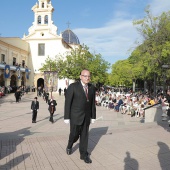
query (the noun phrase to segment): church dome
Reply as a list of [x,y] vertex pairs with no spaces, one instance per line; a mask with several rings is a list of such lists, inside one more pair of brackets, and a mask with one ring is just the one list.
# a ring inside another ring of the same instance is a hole
[[77,36],[69,29],[65,30],[62,34],[62,37],[66,43],[67,42],[69,44],[77,44],[75,45],[80,44],[80,42]]

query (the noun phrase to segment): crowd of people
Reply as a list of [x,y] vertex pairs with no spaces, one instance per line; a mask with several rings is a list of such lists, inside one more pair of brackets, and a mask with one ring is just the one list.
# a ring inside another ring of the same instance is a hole
[[160,104],[162,105],[162,111],[164,112],[168,110],[170,101],[170,90],[167,90],[167,94],[165,95],[162,93],[158,93],[156,97],[154,97],[151,95],[150,94],[136,93],[126,92],[128,93],[120,92],[115,92],[114,90],[101,88],[100,90],[96,92],[96,105],[101,106],[103,106],[111,110],[114,110],[115,112],[119,112],[123,114],[127,114],[131,116],[131,117],[136,116],[134,117],[144,118],[145,116],[145,108],[151,105],[155,105]]

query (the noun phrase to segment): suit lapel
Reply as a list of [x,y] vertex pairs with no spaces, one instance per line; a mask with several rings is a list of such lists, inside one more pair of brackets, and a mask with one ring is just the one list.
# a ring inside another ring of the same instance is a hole
[[82,82],[79,82],[79,86],[82,94],[83,92],[84,96],[85,100],[86,98],[86,96],[84,88],[82,84],[80,83]]

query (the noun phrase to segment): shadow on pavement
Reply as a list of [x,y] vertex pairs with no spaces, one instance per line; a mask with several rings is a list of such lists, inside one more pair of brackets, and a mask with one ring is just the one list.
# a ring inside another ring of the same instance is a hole
[[[54,119],[54,123],[58,121],[59,120],[64,118],[64,116],[62,116],[56,119]],[[54,117],[57,116],[56,114]]]
[[165,128],[163,129],[169,132],[170,132],[170,130],[169,123],[166,121],[161,121],[163,122],[157,121],[157,124],[162,127]]
[[[94,128],[89,131],[89,139],[88,150],[91,152],[88,154],[92,154],[91,153],[94,149],[97,144],[102,136],[105,135],[108,129],[108,127],[101,127],[99,128]],[[72,152],[75,152],[79,147],[79,143],[75,143],[77,144],[74,146],[73,145]]]
[[[0,133],[0,163],[0,169],[12,169],[23,161],[31,155],[28,153],[26,153],[17,157],[15,157],[17,147],[24,141],[24,137],[29,135],[31,134],[29,130],[31,128],[29,127],[27,128],[21,129],[13,132],[5,133]],[[14,159],[9,159],[12,158]]]
[[24,160],[30,156],[30,154],[28,153],[26,154],[24,154],[12,159],[13,160],[8,161],[6,164],[2,165],[0,165],[0,169],[5,170],[7,169],[8,170],[12,169],[24,161],[26,161]]
[[[109,127],[100,127],[98,128],[92,128],[89,133],[89,140],[90,138],[89,143],[89,147],[88,145],[90,152],[92,152],[102,136],[107,134],[108,128]],[[108,134],[111,135],[111,133]]]
[[170,150],[168,145],[164,143],[159,141],[158,143],[157,141],[158,147],[159,145],[158,157],[160,164],[160,166],[162,170],[165,169],[170,169],[170,163],[169,165],[170,155]]
[[125,165],[124,166],[124,170],[128,170],[132,169],[137,170],[139,169],[139,164],[137,160],[131,157],[130,152],[127,151],[126,153],[126,157],[124,159]]

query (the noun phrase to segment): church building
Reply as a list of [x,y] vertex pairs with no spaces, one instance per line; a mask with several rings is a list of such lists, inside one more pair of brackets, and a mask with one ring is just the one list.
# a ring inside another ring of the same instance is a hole
[[[9,37],[0,37],[0,86],[19,86],[23,85],[28,86],[36,86],[34,87],[44,86],[44,73],[39,71],[46,59],[49,57],[53,60],[56,59],[56,55],[62,55],[64,60],[66,55],[73,49],[79,47],[80,43],[78,38],[69,28],[64,31],[60,34],[57,33],[57,26],[55,26],[53,21],[52,16],[54,9],[52,5],[51,0],[39,0],[32,8],[33,13],[34,11],[34,16],[32,26],[28,30],[28,35],[24,34],[23,38]],[[57,83],[55,89],[58,91],[59,88],[63,89],[67,87],[71,81],[67,79],[61,79],[63,80],[57,78]]]

